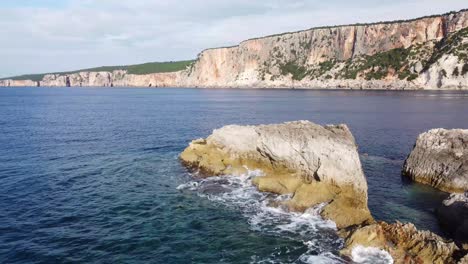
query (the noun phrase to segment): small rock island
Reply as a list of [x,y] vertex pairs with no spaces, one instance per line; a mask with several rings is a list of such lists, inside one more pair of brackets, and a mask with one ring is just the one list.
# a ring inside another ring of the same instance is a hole
[[449,130],[443,129],[434,129],[420,135],[417,140],[414,148],[405,163],[403,170],[403,174],[415,181],[430,185],[445,192],[463,192],[468,190],[468,130],[458,129]]

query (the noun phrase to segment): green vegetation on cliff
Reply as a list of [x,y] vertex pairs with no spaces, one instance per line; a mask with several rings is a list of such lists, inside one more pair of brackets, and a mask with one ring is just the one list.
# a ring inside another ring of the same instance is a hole
[[280,68],[281,72],[283,75],[292,74],[292,79],[295,80],[302,80],[307,74],[307,70],[305,67],[301,66],[300,66],[294,62],[289,62],[285,64],[280,64]]
[[128,74],[144,75],[145,74],[159,73],[174,72],[184,70],[195,62],[195,60],[189,60],[185,61],[156,62],[133,65],[115,66],[105,66],[74,71],[64,72],[47,73],[41,74],[34,74],[24,75],[6,78],[1,78],[0,80],[10,79],[15,80],[24,80],[41,81],[46,74],[72,74],[82,72],[109,72],[117,70],[126,70]]
[[384,78],[388,75],[389,71],[393,71],[398,72],[399,79],[405,79],[409,77],[413,78],[407,68],[408,59],[411,49],[397,48],[385,52],[379,53],[369,56],[363,56],[356,60],[347,60],[342,71],[342,76],[346,79],[356,79],[359,73],[363,74],[366,80],[379,80]]
[[[465,42],[468,37],[468,28],[465,28],[451,34],[439,41],[434,40],[423,43],[419,43],[406,48],[404,47],[397,48],[371,55],[362,55],[354,57],[344,61],[339,61],[335,59],[329,59],[316,64],[307,64],[304,56],[297,56],[297,51],[291,52],[294,59],[289,61],[284,62],[284,51],[280,53],[277,47],[271,57],[276,59],[276,65],[279,70],[279,74],[284,76],[291,75],[293,80],[299,81],[305,79],[349,79],[382,80],[386,78],[396,78],[401,80],[412,81],[416,79],[419,75],[441,59],[445,55],[451,55],[456,56],[463,66],[451,72],[452,76],[465,75],[468,71],[468,43]],[[442,76],[448,77],[448,72],[441,71]],[[271,61],[264,67],[272,67]],[[267,73],[267,68],[262,70]]]
[[459,60],[465,62],[463,63],[468,63],[468,43],[464,43],[464,39],[468,38],[468,28],[464,28],[456,32],[443,39],[436,44],[434,52],[430,58],[424,66],[425,71],[433,64],[439,60],[443,55],[447,54],[451,54],[457,56]]
[[189,60],[187,61],[164,62],[158,62],[148,63],[136,65],[124,66],[128,73],[129,74],[135,74],[139,75],[155,73],[174,72],[184,70],[195,62],[195,60]]

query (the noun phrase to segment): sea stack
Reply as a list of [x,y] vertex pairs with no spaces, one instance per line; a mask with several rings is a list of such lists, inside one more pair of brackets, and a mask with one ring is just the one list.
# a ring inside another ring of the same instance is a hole
[[430,185],[443,191],[450,192],[460,193],[468,190],[468,129],[455,129],[451,130],[441,129],[433,129],[419,136],[411,153],[408,157],[404,165],[403,174],[415,181]]
[[346,125],[335,125],[321,126],[308,121],[298,121],[280,124],[251,126],[230,125],[216,130],[207,138],[192,141],[179,158],[190,167],[200,171],[206,176],[231,174],[238,175],[244,174],[249,170],[263,170],[264,176],[253,179],[253,183],[262,191],[280,194],[291,194],[292,198],[284,203],[292,211],[303,211],[308,208],[322,204],[324,206],[321,212],[322,217],[333,220],[339,229],[373,221],[367,205],[367,183],[361,165],[354,138],[349,129]]

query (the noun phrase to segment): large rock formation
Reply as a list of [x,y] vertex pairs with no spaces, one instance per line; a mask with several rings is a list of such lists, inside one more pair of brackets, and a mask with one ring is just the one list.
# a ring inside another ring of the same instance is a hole
[[369,225],[356,229],[348,234],[346,238],[345,246],[341,253],[346,256],[350,256],[352,251],[357,246],[372,247],[385,250],[390,253],[395,263],[425,263],[429,264],[436,263],[444,264],[449,263],[457,263],[457,259],[461,258],[463,253],[454,243],[446,240],[428,231],[420,231],[412,224],[403,224],[398,222],[393,224],[383,222]]
[[[468,89],[468,10],[441,15],[421,18],[413,20],[315,28],[297,32],[287,33],[247,40],[236,46],[208,49],[200,53],[195,63],[184,70],[176,72],[139,75],[129,74],[125,71],[103,72],[85,72],[69,74],[71,86],[126,86],[209,87],[268,88],[346,88],[369,89]],[[40,82],[40,86],[63,86],[63,75],[46,75]],[[11,80],[0,80],[0,86],[20,86],[28,84]]]
[[458,129],[449,130],[443,129],[433,129],[419,136],[414,148],[404,164],[403,174],[418,182],[424,183],[447,192],[463,192],[468,190],[468,130]]
[[456,240],[462,243],[466,243],[468,248],[468,192],[464,193],[456,194],[451,194],[447,199],[443,201],[442,205],[437,209],[437,213],[441,226]]
[[[281,124],[252,126],[229,125],[215,131],[207,138],[192,141],[180,156],[184,164],[199,172],[201,176],[230,175],[243,175],[249,170],[262,170],[265,175],[252,179],[253,183],[262,191],[280,194],[291,194],[292,198],[281,204],[272,204],[272,206],[283,206],[295,211],[301,211],[320,204],[322,217],[335,221],[339,229],[339,233],[345,240],[345,245],[340,254],[351,259],[359,248],[366,250],[386,250],[396,263],[464,263],[463,255],[467,253],[454,243],[428,231],[421,231],[411,224],[374,222],[367,207],[367,184],[361,166],[354,138],[346,125],[321,126],[307,121],[298,121]],[[457,214],[463,222],[456,225],[463,226],[465,217]],[[449,217],[452,212],[440,211]],[[447,203],[448,206],[455,203]]]
[[300,121],[274,125],[244,126],[231,125],[216,130],[206,139],[194,140],[184,151],[180,156],[183,162],[191,167],[201,171],[206,175],[241,174],[246,173],[247,169],[254,170],[259,169],[264,172],[264,176],[253,179],[254,184],[262,191],[283,194],[293,194],[293,198],[285,203],[292,210],[301,211],[313,206],[326,203],[321,213],[324,218],[333,220],[341,228],[364,223],[372,220],[367,205],[367,184],[361,166],[354,138],[346,125],[328,126],[322,126],[306,121]]

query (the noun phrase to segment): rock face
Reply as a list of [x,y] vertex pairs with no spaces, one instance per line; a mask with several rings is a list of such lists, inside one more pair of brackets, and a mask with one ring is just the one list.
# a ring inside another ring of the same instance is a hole
[[403,174],[415,181],[430,185],[447,192],[463,192],[468,190],[468,130],[456,129],[451,130],[441,129],[433,129],[419,136],[414,148],[405,163],[403,170]]
[[440,223],[442,227],[458,241],[462,243],[468,243],[468,192],[464,193],[450,195],[450,197],[443,201],[442,205],[437,209],[437,214]]
[[395,263],[438,263],[442,264],[449,263],[456,263],[458,259],[463,252],[452,242],[447,241],[440,237],[428,231],[420,231],[412,224],[403,224],[398,222],[393,224],[389,224],[384,222],[368,225],[351,232],[346,238],[345,247],[341,252],[344,255],[350,256],[353,248],[359,245],[367,247],[373,247],[385,250],[390,253],[393,258]]
[[[317,28],[303,31],[276,35],[244,41],[237,46],[217,49],[209,49],[202,52],[188,77],[190,83],[196,82],[199,86],[208,87],[285,87],[308,88],[338,88],[342,87],[364,89],[368,88],[379,89],[434,89],[445,88],[449,89],[468,88],[467,76],[461,72],[467,61],[465,56],[451,51],[458,48],[465,50],[460,52],[465,54],[466,49],[464,45],[468,39],[466,32],[461,30],[468,26],[468,11],[461,12],[401,22]],[[440,46],[450,44],[442,51],[435,47],[437,42]],[[454,77],[454,68],[457,67],[459,74]],[[447,44],[445,39],[457,39]],[[444,53],[449,57],[439,58]],[[447,73],[440,76],[442,69]],[[456,38],[452,37],[460,32]],[[449,81],[453,78],[457,80]]]
[[[131,74],[127,74],[127,71],[123,70],[118,70],[111,72],[80,72],[66,75],[56,74],[46,74],[41,82],[40,80],[40,85],[46,87],[66,87],[68,82],[73,87],[109,87],[114,86],[118,87],[135,86],[142,87],[175,86],[180,75],[178,72],[166,73],[160,73],[141,75]],[[23,83],[17,83],[19,87]],[[1,80],[0,85],[1,87]]]
[[[131,75],[124,71],[104,72],[82,72],[69,75],[71,86],[130,86],[228,88],[303,88],[308,89],[325,88],[384,89],[468,89],[468,10],[405,21],[326,27],[317,28],[247,40],[236,46],[203,50],[200,54],[196,62],[185,70],[176,72],[139,75]],[[40,86],[64,86],[64,75],[48,75],[40,82]],[[22,86],[28,84],[11,80],[0,80],[0,86]]]
[[283,194],[293,194],[292,198],[284,204],[292,210],[301,211],[319,204],[326,203],[321,214],[324,218],[333,220],[339,228],[360,224],[372,220],[367,204],[367,184],[361,166],[354,138],[346,125],[328,126],[322,126],[306,121],[299,121],[273,125],[245,126],[230,125],[216,130],[206,139],[194,140],[184,151],[180,157],[185,164],[200,171],[206,175],[221,175],[230,174],[239,175],[247,172],[247,168],[251,170],[261,169],[266,175],[253,179],[253,183],[262,191]]

